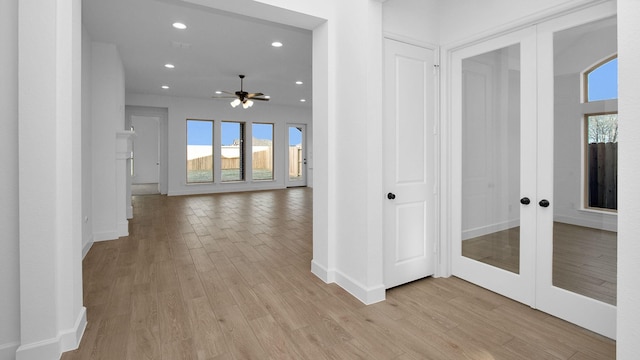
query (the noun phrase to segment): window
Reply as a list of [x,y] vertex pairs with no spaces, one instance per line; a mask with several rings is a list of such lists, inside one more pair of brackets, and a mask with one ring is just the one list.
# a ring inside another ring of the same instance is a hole
[[[593,113],[585,112],[584,117],[585,168],[584,175],[585,191],[584,202],[586,208],[613,211],[617,210],[617,163],[618,141],[618,122],[617,111],[609,111],[607,112]],[[617,57],[613,56],[601,62],[584,73],[583,79],[585,86],[583,95],[586,103],[592,104],[601,103],[618,98],[617,82]],[[606,104],[602,108],[618,107],[610,104]]]
[[245,178],[245,172],[244,139],[245,135],[244,128],[244,123],[236,122],[228,122],[226,121],[221,123],[221,138],[222,142],[221,151],[221,166],[222,180],[223,182],[234,181],[243,181]]
[[213,121],[209,120],[193,120],[187,119],[187,183],[202,183],[213,182]]
[[259,123],[254,123],[252,126],[252,132],[253,136],[252,141],[252,180],[274,180],[273,161],[273,124]]

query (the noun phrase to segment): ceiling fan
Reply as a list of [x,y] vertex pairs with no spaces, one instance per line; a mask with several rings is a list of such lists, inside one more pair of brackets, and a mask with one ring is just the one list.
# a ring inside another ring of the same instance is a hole
[[213,96],[213,98],[223,99],[227,98],[231,98],[235,99],[229,104],[234,108],[241,104],[246,109],[253,105],[253,100],[265,101],[269,101],[269,98],[265,97],[263,93],[249,93],[243,90],[243,80],[245,77],[245,75],[239,75],[241,82],[241,86],[240,91],[233,92],[223,91],[220,92],[228,95],[217,96]]

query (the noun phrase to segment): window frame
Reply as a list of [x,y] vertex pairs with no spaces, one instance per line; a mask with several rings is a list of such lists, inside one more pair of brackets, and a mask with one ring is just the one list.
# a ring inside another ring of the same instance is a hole
[[[187,118],[185,124],[185,142],[186,146],[185,159],[185,180],[187,185],[210,184],[215,183],[215,176],[214,171],[215,167],[214,154],[215,132],[215,121],[208,119],[199,119]],[[189,143],[189,121],[210,122],[211,126],[211,181],[189,181],[189,161],[188,157],[189,153],[188,149]]]
[[[252,135],[251,144],[252,151],[251,152],[252,158],[251,171],[252,181],[264,182],[269,181],[276,181],[275,170],[275,151],[274,153],[275,145],[275,124],[268,122],[251,122],[251,131]],[[271,178],[265,179],[256,179],[254,176],[254,172],[255,170],[254,165],[255,161],[253,149],[255,136],[254,129],[255,125],[271,125]]]
[[[582,84],[581,91],[582,108],[581,109],[582,119],[581,121],[583,130],[581,138],[582,156],[582,168],[581,175],[582,179],[581,210],[585,211],[612,214],[617,214],[617,209],[594,207],[589,205],[589,134],[589,118],[593,116],[604,115],[618,114],[617,102],[618,98],[589,101],[589,91],[588,77],[590,73],[618,57],[618,53],[615,53],[602,59],[582,72],[581,79]],[[615,108],[607,111],[594,111],[594,104],[602,104],[602,109],[614,107]]]

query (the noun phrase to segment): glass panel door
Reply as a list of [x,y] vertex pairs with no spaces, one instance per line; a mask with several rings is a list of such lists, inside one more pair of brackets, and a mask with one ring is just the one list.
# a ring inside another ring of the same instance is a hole
[[602,18],[604,11],[593,11],[586,14],[595,20],[580,18],[572,24],[564,18],[541,27],[539,37],[539,66],[554,70],[540,74],[539,112],[538,219],[539,253],[536,307],[547,312],[614,339],[617,272],[617,70],[617,62],[611,62],[617,54],[617,26],[615,17]]
[[453,248],[453,274],[507,296],[529,304],[533,303],[533,266],[535,246],[534,227],[535,207],[529,205],[535,189],[535,170],[528,164],[535,163],[535,126],[534,97],[528,95],[535,93],[535,66],[530,55],[535,49],[535,33],[533,29],[527,29],[456,52],[453,57],[454,84],[460,84],[459,93],[452,94],[453,110],[454,126],[459,126],[459,162],[455,163],[455,171],[460,171],[459,195],[460,213],[456,217],[458,233]]
[[287,145],[287,165],[286,183],[288,187],[302,186],[306,186],[306,174],[307,158],[305,146],[306,125],[302,124],[288,124],[287,137],[288,138]]

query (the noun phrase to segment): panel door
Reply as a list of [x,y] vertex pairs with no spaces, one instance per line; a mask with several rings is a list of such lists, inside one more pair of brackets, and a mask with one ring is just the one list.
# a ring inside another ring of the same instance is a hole
[[436,79],[434,67],[434,50],[410,45],[385,38],[385,112],[383,128],[384,182],[386,193],[380,195],[384,197],[384,287],[389,288],[431,275],[434,271],[435,176],[435,160],[436,138],[434,134],[434,108]]
[[131,120],[136,135],[133,140],[133,173],[132,184],[159,183],[159,123],[160,119],[157,117],[132,115]]

